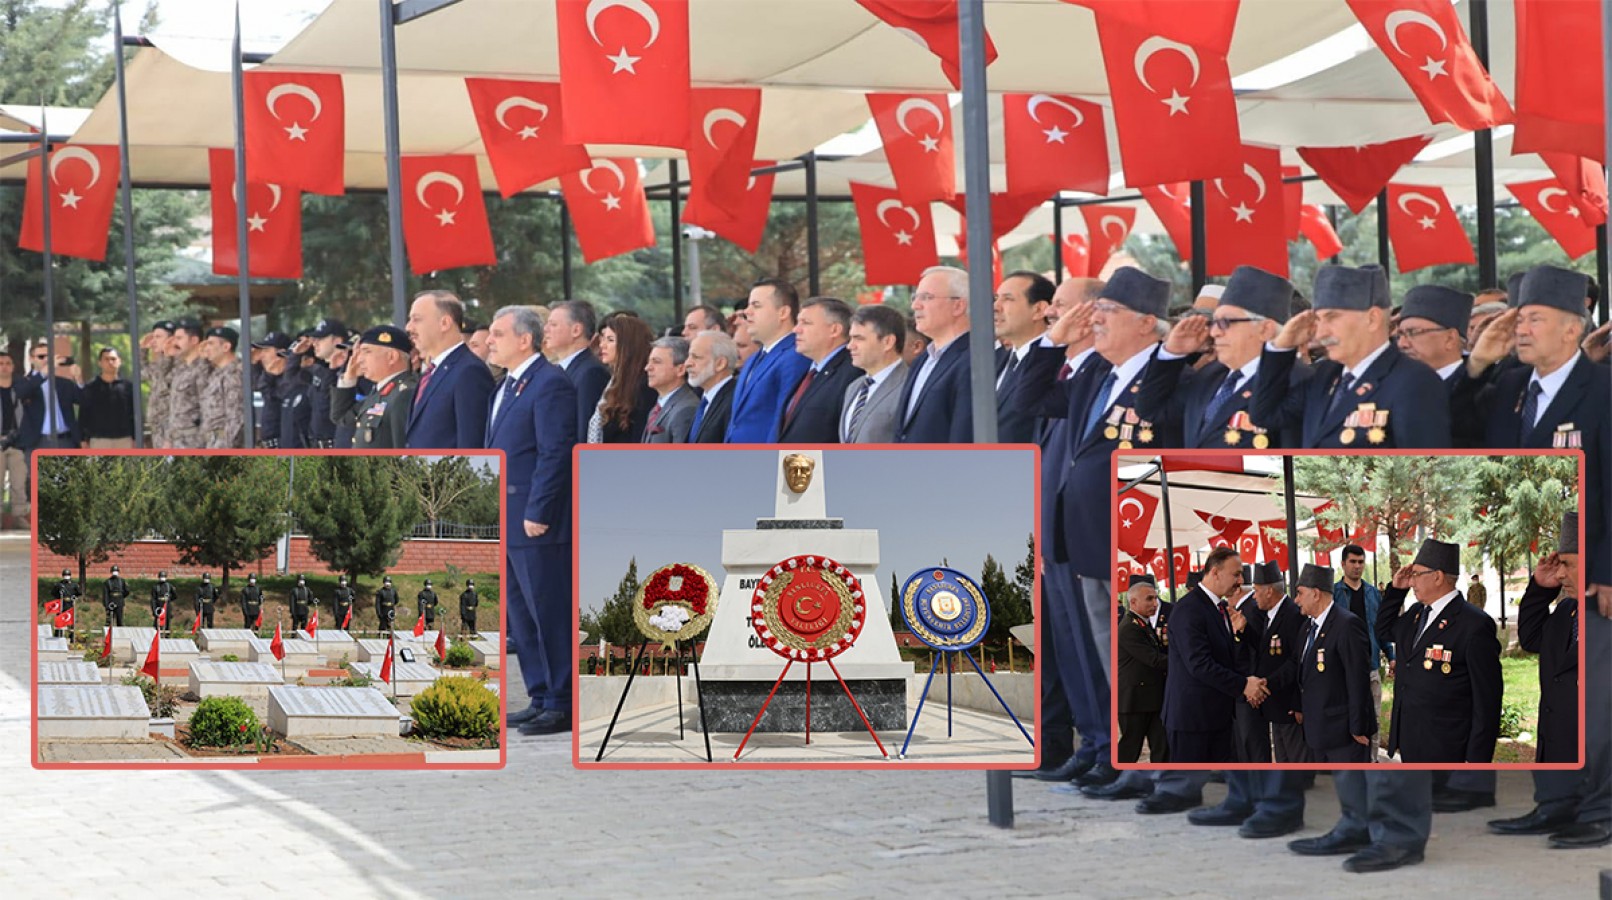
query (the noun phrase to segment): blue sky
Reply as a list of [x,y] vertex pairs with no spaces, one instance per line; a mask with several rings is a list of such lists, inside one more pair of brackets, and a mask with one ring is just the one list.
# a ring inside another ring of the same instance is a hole
[[[878,574],[881,593],[888,594],[891,572],[901,581],[918,569],[946,561],[976,578],[988,552],[1009,574],[1026,553],[1025,540],[1034,531],[1034,454],[1024,450],[828,450],[824,451],[828,516],[843,518],[847,529],[873,528],[880,532],[881,561]],[[637,557],[640,575],[673,561],[702,565],[722,583],[721,532],[725,529],[751,529],[756,518],[772,516],[778,450],[736,450],[666,451],[660,450],[583,452],[578,455],[579,515],[576,527],[582,609],[597,609],[616,588],[631,558]]]

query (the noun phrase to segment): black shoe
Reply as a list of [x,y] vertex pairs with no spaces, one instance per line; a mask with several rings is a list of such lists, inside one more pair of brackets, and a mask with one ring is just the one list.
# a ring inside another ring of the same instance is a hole
[[1069,759],[1057,764],[1044,764],[1038,768],[1012,771],[1012,777],[1023,779],[1042,779],[1068,764]]
[[1060,766],[1044,773],[1038,772],[1035,776],[1037,780],[1052,782],[1068,782],[1078,778],[1090,770],[1095,762],[1095,757],[1088,759],[1082,759],[1078,757],[1072,757]]
[[1141,786],[1126,783],[1124,779],[1116,779],[1108,784],[1080,787],[1079,792],[1084,796],[1096,799],[1111,800],[1122,800],[1139,799],[1149,796],[1152,792],[1152,785],[1150,781]]
[[1290,841],[1287,849],[1300,855],[1313,856],[1323,856],[1355,853],[1369,846],[1371,842],[1366,837],[1350,838],[1333,831],[1321,836]]
[[1140,814],[1162,814],[1182,812],[1201,805],[1201,800],[1193,800],[1179,795],[1164,793],[1155,793],[1150,796],[1139,801],[1134,810]]
[[1263,839],[1284,836],[1299,830],[1304,826],[1301,818],[1289,819],[1262,818],[1258,816],[1253,816],[1243,822],[1238,831],[1240,837],[1251,839]]
[[535,707],[528,707],[517,712],[509,713],[506,717],[506,724],[512,728],[518,727],[527,723],[538,717],[542,711]]
[[1080,776],[1073,779],[1074,783],[1081,788],[1090,787],[1099,787],[1113,782],[1119,778],[1121,773],[1106,762],[1102,761],[1093,766],[1090,770]]
[[1372,844],[1344,861],[1343,868],[1347,871],[1358,873],[1389,871],[1404,866],[1420,863],[1424,858],[1423,851],[1377,844]]
[[1573,820],[1573,813],[1571,809],[1559,809],[1555,811],[1548,811],[1540,804],[1527,814],[1519,817],[1488,821],[1487,826],[1492,833],[1504,835],[1533,835],[1554,833],[1571,824]]
[[1612,822],[1603,821],[1591,823],[1576,823],[1552,834],[1549,841],[1549,847],[1556,849],[1576,849],[1600,847],[1612,842]]
[[571,723],[569,714],[549,710],[520,727],[520,733],[528,736],[566,733],[571,730]]
[[1495,794],[1489,793],[1448,789],[1434,794],[1432,800],[1432,808],[1434,812],[1446,813],[1463,812],[1495,805]]
[[1228,808],[1223,804],[1212,807],[1192,810],[1188,815],[1188,821],[1194,825],[1211,826],[1223,826],[1240,825],[1252,815],[1252,810],[1240,810]]

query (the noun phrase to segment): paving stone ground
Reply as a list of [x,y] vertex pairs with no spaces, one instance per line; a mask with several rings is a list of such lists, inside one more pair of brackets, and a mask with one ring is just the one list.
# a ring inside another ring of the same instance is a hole
[[[1612,851],[1547,851],[1541,838],[1492,838],[1482,829],[1485,818],[1529,809],[1531,787],[1526,773],[1502,773],[1499,810],[1437,817],[1425,864],[1371,877],[1343,873],[1337,860],[1290,855],[1279,842],[1244,841],[1225,830],[1193,827],[1180,815],[1142,818],[1128,807],[1054,794],[1039,785],[1016,784],[1017,828],[997,830],[985,820],[984,776],[978,772],[576,771],[568,737],[513,738],[503,771],[418,772],[36,771],[29,764],[27,541],[0,536],[0,891],[7,897],[171,898],[189,893],[407,898],[452,898],[512,895],[852,897],[895,896],[1113,898],[1357,897],[1392,894],[1422,898],[1595,897],[1598,869],[1612,865]],[[1338,812],[1328,778],[1309,794],[1306,835],[1328,828]],[[138,836],[155,833],[186,852],[153,866],[150,845]],[[1217,802],[1225,789],[1211,785],[1206,797]]]

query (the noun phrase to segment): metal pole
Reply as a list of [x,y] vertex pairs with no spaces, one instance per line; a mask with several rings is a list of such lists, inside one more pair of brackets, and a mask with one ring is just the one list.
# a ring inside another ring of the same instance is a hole
[[1289,551],[1289,561],[1287,579],[1290,586],[1290,592],[1296,594],[1296,574],[1301,567],[1299,563],[1296,519],[1295,472],[1293,457],[1289,455],[1282,455],[1283,465],[1285,512],[1287,519],[1287,539]]
[[394,325],[401,327],[407,320],[407,274],[404,251],[401,206],[402,176],[397,83],[396,30],[394,0],[378,0],[381,34],[381,73],[385,148],[388,190],[387,195],[388,225]]
[[683,319],[683,279],[681,214],[681,190],[676,186],[679,176],[679,163],[675,160],[668,160],[668,173],[672,186],[669,199],[670,206],[672,274],[672,295],[674,319],[674,331],[679,334]]
[[1168,492],[1168,480],[1162,456],[1158,461],[1158,472],[1160,480],[1161,507],[1164,515],[1166,566],[1166,578],[1172,597],[1176,600],[1182,599],[1176,594],[1177,588],[1173,558],[1173,529]]
[[[52,405],[60,409],[60,398],[56,382],[55,313],[54,306],[53,253],[51,208],[52,180],[50,174],[50,140],[46,120],[45,102],[41,97],[41,121],[40,174],[42,213],[43,288],[45,303],[45,339],[47,350],[46,380]],[[56,410],[47,409],[45,422],[47,426],[56,419]]]
[[239,1],[236,5],[232,54],[232,75],[235,135],[235,185],[238,305],[240,325],[237,348],[240,354],[242,366],[243,431],[244,447],[251,449],[255,442],[255,423],[251,363],[250,255],[247,199],[249,191],[246,170],[246,152],[244,110],[244,81],[241,54],[241,31]]
[[1603,324],[1608,321],[1609,286],[1608,282],[1612,275],[1609,269],[1608,224],[1596,225],[1596,276],[1600,291],[1595,310],[1598,315],[1598,321]]
[[131,372],[133,387],[134,441],[137,448],[144,446],[144,418],[142,389],[140,335],[134,238],[134,218],[132,206],[132,183],[128,131],[125,70],[120,4],[114,4],[114,41],[113,54],[119,119],[120,191],[123,219],[125,269],[130,339]]
[[571,246],[572,242],[572,231],[570,215],[565,201],[561,197],[560,225],[562,252],[561,256],[562,274],[562,292],[565,298],[569,299],[573,297],[573,279]]
[[[1479,268],[1479,288],[1485,288],[1498,284],[1494,184],[1494,158],[1491,130],[1484,129],[1475,133],[1474,154],[1478,230],[1477,253]],[[1489,64],[1487,0],[1470,0],[1469,15],[1469,35],[1472,46],[1480,62],[1487,68]]]
[[1063,207],[1059,197],[1055,195],[1052,200],[1053,208],[1053,233],[1054,247],[1052,268],[1053,274],[1053,282],[1058,285],[1063,279],[1064,272],[1062,256],[1062,250],[1064,243],[1062,212]]
[[1387,273],[1390,263],[1390,249],[1388,225],[1388,193],[1385,187],[1378,195],[1376,201],[1376,212],[1378,236],[1378,265]]
[[[1598,306],[1600,321],[1604,323],[1609,320],[1609,292],[1612,288],[1608,281],[1612,279],[1612,273],[1609,269],[1608,235],[1609,223],[1604,223],[1597,227],[1597,267],[1600,295]],[[1612,98],[1612,4],[1603,0],[1601,5],[1602,19],[1602,50],[1603,106]],[[1607,183],[1612,184],[1612,151],[1612,118],[1612,114],[1603,114],[1603,123],[1605,130],[1603,149],[1603,170]]]
[[1189,188],[1192,254],[1191,267],[1192,295],[1189,299],[1189,306],[1207,282],[1207,232],[1205,214],[1205,186],[1203,181],[1192,181]]
[[818,197],[816,152],[812,151],[804,155],[807,229],[807,245],[808,287],[810,296],[818,296],[821,292],[820,279]]
[[699,249],[700,239],[694,235],[689,235],[687,241],[689,297],[692,304],[699,305],[703,303],[700,270],[700,253]]

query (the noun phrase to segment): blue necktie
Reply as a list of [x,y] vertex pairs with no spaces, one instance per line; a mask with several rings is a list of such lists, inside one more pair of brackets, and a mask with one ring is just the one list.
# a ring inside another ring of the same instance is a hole
[[1314,649],[1318,633],[1318,625],[1312,620],[1310,626],[1309,633],[1301,659],[1307,659],[1311,655],[1311,651]]
[[702,398],[691,427],[688,439],[689,442],[694,442],[697,438],[704,415],[710,403],[711,395],[707,392]]
[[1107,407],[1106,398],[1113,388],[1117,381],[1117,377],[1113,370],[1109,371],[1101,383],[1097,393],[1091,398],[1091,403],[1081,436],[1083,441],[1089,436]]
[[1219,412],[1234,392],[1242,376],[1241,370],[1230,370],[1226,376],[1223,382],[1204,411],[1203,418],[1203,425],[1208,426],[1218,423],[1220,417]]
[[491,427],[495,426],[497,422],[506,411],[514,395],[516,381],[513,376],[506,376]]
[[1337,386],[1329,403],[1327,411],[1329,415],[1338,408],[1353,385],[1355,378],[1351,375],[1345,373],[1341,378]]
[[1533,429],[1539,412],[1539,403],[1543,390],[1541,383],[1536,380],[1530,383],[1525,401],[1522,408],[1519,441],[1518,447],[1526,446],[1527,437]]

